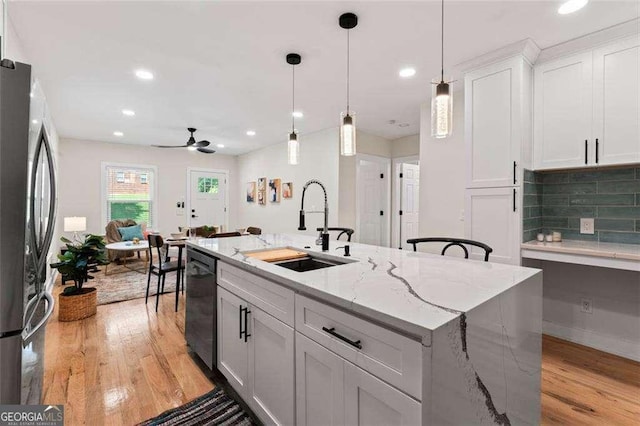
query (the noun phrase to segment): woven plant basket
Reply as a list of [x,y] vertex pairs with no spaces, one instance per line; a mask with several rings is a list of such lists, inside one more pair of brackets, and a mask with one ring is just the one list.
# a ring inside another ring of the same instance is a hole
[[97,293],[96,288],[83,288],[80,294],[67,295],[59,294],[59,309],[58,320],[64,322],[74,321],[84,319],[95,315],[97,311]]

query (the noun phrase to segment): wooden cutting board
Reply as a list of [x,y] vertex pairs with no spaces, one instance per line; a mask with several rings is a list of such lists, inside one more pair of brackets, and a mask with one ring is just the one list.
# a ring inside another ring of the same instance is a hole
[[268,262],[275,262],[301,258],[309,256],[307,253],[296,250],[285,248],[281,249],[275,249],[262,251],[258,252],[246,253],[245,256]]

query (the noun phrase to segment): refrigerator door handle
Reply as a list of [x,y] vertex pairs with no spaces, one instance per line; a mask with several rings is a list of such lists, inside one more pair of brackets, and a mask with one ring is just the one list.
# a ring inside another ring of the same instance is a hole
[[24,346],[28,345],[32,339],[39,330],[46,324],[53,313],[55,304],[52,295],[48,292],[43,292],[41,298],[33,298],[41,300],[42,298],[46,299],[47,303],[47,310],[38,324],[31,328],[27,327],[26,326],[22,334]]

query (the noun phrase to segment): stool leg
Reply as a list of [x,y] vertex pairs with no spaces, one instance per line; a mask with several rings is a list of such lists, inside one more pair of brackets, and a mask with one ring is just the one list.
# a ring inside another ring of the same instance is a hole
[[156,305],[155,309],[157,313],[158,310],[159,299],[160,293],[160,287],[161,277],[162,276],[158,275],[157,289],[156,298]]
[[145,300],[145,304],[147,304],[148,300],[149,291],[150,287],[150,280],[151,274],[149,271],[148,276],[146,292]]

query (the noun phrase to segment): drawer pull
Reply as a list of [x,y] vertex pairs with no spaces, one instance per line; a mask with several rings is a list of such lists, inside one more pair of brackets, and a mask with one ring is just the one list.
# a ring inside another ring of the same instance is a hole
[[362,349],[362,345],[360,340],[354,341],[351,340],[341,335],[336,332],[334,327],[330,328],[322,327],[322,330],[331,335],[345,342],[346,343],[359,349]]

